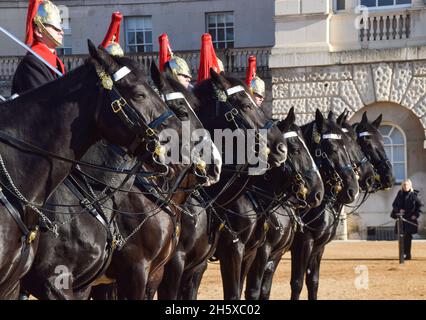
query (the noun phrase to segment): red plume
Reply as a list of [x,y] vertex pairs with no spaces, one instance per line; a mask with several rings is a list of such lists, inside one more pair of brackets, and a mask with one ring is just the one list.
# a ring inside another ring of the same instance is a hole
[[169,61],[170,61],[172,57],[172,53],[169,42],[167,34],[163,34],[159,36],[159,67],[161,72],[165,71],[164,70],[164,64]]
[[246,74],[246,83],[250,88],[251,82],[255,77],[256,75],[256,57],[254,56],[250,56],[248,60],[248,66]]
[[43,1],[44,0],[30,0],[29,3],[27,14],[26,28],[26,32],[25,43],[31,47],[34,41],[33,20],[37,13],[39,6]]
[[197,81],[200,82],[210,77],[210,68],[212,68],[218,73],[221,71],[218,64],[217,59],[213,45],[211,35],[207,33],[202,35],[202,43],[200,55],[200,63],[198,71],[198,77]]
[[106,48],[113,38],[114,35],[115,37],[114,42],[119,44],[120,30],[120,25],[122,18],[123,17],[121,13],[117,11],[112,14],[111,22],[107,33],[102,43],[102,47]]

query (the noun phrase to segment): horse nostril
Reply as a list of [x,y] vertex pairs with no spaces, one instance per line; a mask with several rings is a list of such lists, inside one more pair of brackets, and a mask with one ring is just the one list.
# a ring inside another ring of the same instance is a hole
[[368,177],[366,180],[367,187],[368,186],[372,186],[374,182],[375,178],[373,177]]
[[286,153],[286,147],[283,143],[279,143],[277,146],[277,149],[279,153]]
[[353,199],[355,196],[357,192],[355,189],[351,188],[349,189],[348,189],[347,193],[350,198]]
[[322,192],[317,192],[315,195],[315,200],[318,202],[322,201],[323,197]]
[[221,167],[217,165],[215,165],[214,168],[214,174],[217,176],[219,176],[221,172]]

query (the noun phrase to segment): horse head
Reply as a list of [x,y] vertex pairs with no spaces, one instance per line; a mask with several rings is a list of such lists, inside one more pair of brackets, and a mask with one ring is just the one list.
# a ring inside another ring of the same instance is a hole
[[281,178],[281,184],[286,185],[290,190],[289,194],[291,195],[290,201],[298,206],[302,206],[315,207],[319,206],[322,201],[324,194],[324,187],[322,179],[318,169],[311,155],[303,137],[301,130],[295,123],[295,117],[293,106],[285,119],[278,122],[277,126],[281,131],[287,143],[288,151],[288,157],[284,165],[280,168],[284,174],[284,179]]
[[[287,154],[287,148],[285,142],[279,130],[272,121],[268,121],[267,117],[261,109],[257,107],[253,100],[249,90],[245,84],[240,80],[217,73],[211,69],[211,78],[200,83],[194,89],[194,93],[200,100],[203,107],[200,111],[200,117],[206,127],[211,131],[215,129],[228,129],[239,130],[246,134],[249,129],[255,132],[256,137],[253,148],[257,154],[263,155],[266,162],[266,157],[270,167],[278,167],[286,160]],[[259,143],[259,129],[266,129],[266,141]]]
[[355,171],[359,178],[358,182],[360,187],[362,191],[370,191],[373,186],[375,178],[374,168],[366,156],[363,152],[357,140],[357,135],[354,129],[351,125],[347,123],[347,118],[348,114],[345,110],[337,119],[337,123],[342,129],[344,133],[342,137],[344,144],[347,149],[350,159]]
[[306,141],[316,163],[320,170],[323,180],[327,196],[338,201],[342,204],[347,204],[354,201],[359,192],[358,180],[353,168],[347,151],[342,141],[342,136],[344,133],[339,127],[333,118],[325,119],[320,111],[317,108],[316,113],[315,120],[308,124],[302,127]]
[[362,150],[373,166],[376,172],[375,179],[377,185],[377,189],[384,190],[391,188],[393,185],[395,180],[391,163],[387,157],[384,149],[384,145],[382,136],[378,129],[382,120],[382,115],[379,115],[377,119],[370,123],[367,116],[365,111],[360,122],[353,126],[356,132],[357,138]]
[[154,62],[151,65],[151,77],[161,96],[168,106],[187,127],[186,129],[191,136],[186,137],[188,141],[181,141],[180,150],[183,150],[182,155],[189,155],[193,168],[193,172],[203,186],[208,186],[217,183],[220,178],[222,159],[220,154],[216,146],[213,142],[208,131],[204,129],[203,125],[196,114],[200,106],[200,103],[193,93],[188,90],[175,79],[173,75],[166,72],[162,74]]

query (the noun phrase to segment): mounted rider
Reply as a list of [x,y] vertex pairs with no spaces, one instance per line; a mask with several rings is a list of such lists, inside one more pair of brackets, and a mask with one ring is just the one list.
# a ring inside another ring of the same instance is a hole
[[250,89],[254,97],[254,100],[258,107],[261,107],[263,103],[265,96],[265,83],[261,78],[256,75],[256,57],[254,56],[250,56],[248,60],[248,67],[246,75],[246,83],[247,85]]
[[124,52],[119,43],[120,41],[120,28],[121,22],[123,17],[121,13],[117,11],[112,14],[110,25],[106,35],[102,43],[102,45],[111,55],[116,56],[120,56],[120,57],[124,56]]
[[175,55],[171,49],[169,41],[167,34],[163,34],[159,36],[159,66],[161,73],[167,68],[171,71],[178,81],[187,89],[189,89],[191,85],[192,77],[191,70],[188,65],[186,61],[182,58]]
[[[27,14],[25,43],[36,53],[46,60],[49,64],[63,74],[65,73],[65,68],[63,63],[57,55],[55,48],[62,46],[64,33],[61,24],[60,9],[48,0],[30,0]],[[38,87],[46,83],[57,79],[59,76],[51,70],[41,61],[32,54],[28,52],[19,64],[15,73],[12,84],[12,93],[20,94],[24,92]]]

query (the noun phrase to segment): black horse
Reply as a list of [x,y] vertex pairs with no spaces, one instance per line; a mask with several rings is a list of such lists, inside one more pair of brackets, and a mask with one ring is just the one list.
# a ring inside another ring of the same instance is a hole
[[[159,299],[196,299],[201,278],[207,266],[207,261],[214,253],[221,235],[229,232],[231,226],[226,224],[226,217],[220,217],[217,211],[210,208],[204,209],[205,202],[201,196],[191,196],[187,203],[188,214],[184,214],[182,218],[182,235],[175,254],[165,268],[164,279],[158,291]],[[285,196],[289,197],[308,187],[310,191],[305,191],[303,203],[320,202],[322,197],[321,193],[322,185],[320,175],[313,172],[308,173],[305,181],[300,180],[294,181],[296,174],[305,175],[309,169],[304,169],[309,167],[304,159],[308,152],[301,139],[292,142],[293,153],[288,155],[291,159],[291,174],[287,174],[288,182],[276,177],[283,178],[283,166],[272,169],[258,179],[254,179],[256,189],[268,194],[267,201],[271,201],[275,192],[277,197],[284,197],[284,191],[294,191]],[[283,131],[285,140],[289,141],[288,135],[293,135],[294,131],[286,132],[297,127],[293,125],[294,115],[293,109],[285,119],[277,127]],[[264,227],[263,223],[255,224],[257,217],[248,217],[250,225],[254,227],[251,234],[255,234],[260,237]],[[250,211],[255,212],[250,201]],[[285,173],[289,172],[290,167],[286,167]],[[313,200],[315,195],[321,199]],[[233,243],[229,248],[234,247]],[[250,188],[250,183],[246,186]],[[259,219],[263,221],[263,216]]]
[[[81,214],[82,209],[79,205],[82,201],[82,194],[89,193],[92,189],[94,194],[89,200],[105,191],[104,185],[114,188],[120,187],[124,178],[115,176],[107,172],[95,172],[85,169],[82,173],[95,178],[97,183],[91,183],[80,174],[75,172],[71,175],[75,185],[70,187],[71,182],[61,185],[48,202],[66,204],[69,208],[66,215],[52,213],[52,217],[62,226],[62,236],[59,240],[48,234],[42,236],[38,254],[33,267],[27,275],[24,282],[26,288],[39,299],[61,299],[86,298],[90,290],[90,285],[101,277],[107,268],[113,253],[114,234],[120,233],[119,227],[115,223],[113,206],[120,213],[126,205],[120,202],[127,199],[125,195],[117,195],[113,201],[98,203],[98,212],[93,216],[93,211],[83,205],[85,215]],[[134,161],[123,156],[123,152],[115,147],[98,144],[85,155],[86,160],[91,163],[98,163],[121,170],[127,166],[132,166]],[[211,184],[219,179],[220,169],[220,159],[211,159],[212,166],[207,164],[200,169],[193,163],[194,171],[189,171],[187,177],[182,179],[181,186],[188,188],[192,187],[191,183],[200,184]],[[161,92],[165,95],[167,103],[170,108],[182,122],[187,120],[193,129],[201,129],[202,125],[188,106],[179,102],[186,99],[171,99],[173,90],[169,86],[169,82],[161,80],[162,88]],[[62,285],[58,286],[58,273],[57,266],[66,266],[68,273],[62,282],[67,281],[67,286]],[[182,141],[182,130],[179,128],[178,135],[180,147],[185,143],[190,151],[196,146],[188,141]],[[133,184],[134,176],[120,189],[129,190]],[[159,72],[153,63],[152,69],[158,78]],[[180,172],[170,167],[169,171],[174,170],[174,174],[179,176]],[[152,91],[155,96],[159,98],[157,94]],[[204,144],[209,142],[203,139]],[[151,234],[148,229],[146,234]],[[214,164],[219,161],[219,165]]]
[[[309,211],[303,218],[305,224],[304,228],[304,232],[297,232],[291,248],[292,262],[292,273],[291,277],[292,299],[299,299],[300,294],[303,284],[303,278],[306,272],[306,282],[308,290],[308,298],[311,300],[317,299],[317,295],[319,282],[319,272],[320,264],[325,247],[335,236],[341,213],[344,205],[349,203],[343,201],[337,197],[333,197],[328,199],[318,208]],[[384,187],[388,187],[393,179],[391,167],[386,157],[381,136],[377,129],[381,121],[381,117],[371,124],[369,124],[365,113],[363,119],[359,125],[361,127],[357,130],[358,136],[358,142],[366,136],[371,138],[367,148],[360,143],[362,152],[360,152],[359,147],[349,126],[342,124],[342,117],[338,118],[346,132],[341,134],[344,145],[347,149],[351,162],[359,177],[361,190],[370,193],[375,181],[374,174],[375,171],[374,164],[370,159],[380,159],[380,163],[375,161],[376,165],[380,165],[384,183]],[[359,138],[360,132],[365,133]]]
[[[290,199],[283,200],[284,204],[271,211],[269,215],[269,226],[266,231],[265,239],[257,249],[252,261],[246,268],[248,271],[246,279],[246,285],[245,296],[246,300],[264,300],[269,299],[270,289],[272,282],[274,272],[280,261],[282,256],[289,248],[293,240],[295,232],[300,225],[297,208],[294,204],[294,200]],[[280,175],[271,175],[274,177],[279,177],[288,187],[298,199],[307,199],[303,209],[315,208],[321,204],[324,193],[324,188],[320,174],[314,161],[307,147],[301,131],[297,125],[293,124],[290,132],[284,133],[288,140],[287,144],[289,152],[288,159],[284,167],[284,174],[282,178]],[[315,196],[315,200],[304,197],[303,186],[310,185],[310,195]],[[296,162],[294,158],[299,159]]]
[[[295,218],[280,208],[287,197],[296,207],[319,206],[324,192],[321,177],[310,161],[309,153],[301,139],[289,139],[289,136],[296,133],[297,128],[294,124],[294,113],[292,108],[285,122],[277,124],[286,140],[289,150],[289,158],[283,168],[273,169],[257,181],[244,195],[234,202],[226,214],[231,227],[238,235],[238,242],[235,238],[235,234],[225,233],[220,239],[215,255],[220,260],[225,299],[240,299],[244,281],[255,258],[257,250],[265,240],[270,228],[283,228],[286,235],[290,236],[292,222],[290,218]],[[282,227],[278,224],[275,214],[283,214],[288,219]],[[293,151],[290,155],[290,147]]]
[[[246,129],[257,129],[265,127],[266,119],[262,114],[258,113],[251,99],[247,87],[239,80],[220,75],[211,70],[211,79],[207,80],[195,87],[194,92],[200,101],[200,106],[195,108],[204,126],[213,134],[214,130],[218,128],[224,129],[228,128],[235,129],[234,125],[238,126],[244,134]],[[160,222],[153,221],[153,228],[158,231],[159,237],[154,236],[149,240],[143,232],[138,232],[133,239],[134,246],[150,243],[155,239],[159,243],[165,243],[162,237],[170,239],[168,245],[156,246],[165,253],[159,254],[153,251],[148,252],[163,258],[147,266],[146,261],[140,254],[136,259],[129,249],[126,253],[124,248],[121,255],[116,259],[117,263],[111,269],[111,274],[117,279],[120,298],[139,298],[144,297],[144,292],[137,288],[135,282],[130,279],[139,279],[138,287],[141,281],[146,283],[146,278],[149,277],[147,297],[152,298],[162,278],[164,264],[170,259],[171,255],[177,244],[177,236],[173,237],[173,231],[175,226],[168,216],[169,228]],[[283,162],[286,156],[286,149],[285,142],[276,128],[268,125],[268,145],[271,151],[269,160],[271,165],[277,165]],[[218,184],[223,184],[210,193],[210,196],[225,202],[232,199],[234,195],[242,189],[238,182],[241,178],[231,179],[233,183],[227,182],[236,175],[232,173],[222,173],[222,178]],[[136,260],[141,261],[131,270],[132,278],[129,274],[130,262]],[[144,267],[150,269],[150,276],[143,272]],[[138,204],[135,202],[134,208],[141,207],[142,203]],[[126,221],[130,225],[134,228],[134,222]],[[154,217],[161,220],[160,213]],[[214,189],[215,185],[205,189]],[[224,188],[230,192],[223,193]],[[170,233],[163,231],[170,229]],[[244,184],[247,178],[243,178]],[[145,206],[151,205],[145,202]],[[183,228],[182,232],[188,231]],[[181,219],[180,214],[177,220]],[[124,261],[129,261],[125,265]]]
[[[151,120],[160,119],[160,124],[178,128],[179,121],[172,117],[162,118],[166,106],[151,97],[138,72],[124,59],[113,59],[102,49],[96,49],[89,40],[89,50],[91,58],[82,66],[59,79],[27,93],[14,100],[0,104],[2,115],[0,120],[1,136],[0,154],[2,158],[1,165],[1,183],[6,197],[2,199],[0,224],[0,298],[7,299],[16,298],[19,290],[19,280],[29,269],[35,256],[38,243],[36,228],[39,218],[34,212],[43,206],[47,199],[70,172],[74,161],[80,159],[90,146],[101,138],[126,148],[135,155],[145,149],[146,145],[157,138],[156,128],[149,128]],[[46,220],[47,226],[54,230],[53,225]],[[70,162],[58,157],[66,157]]]

